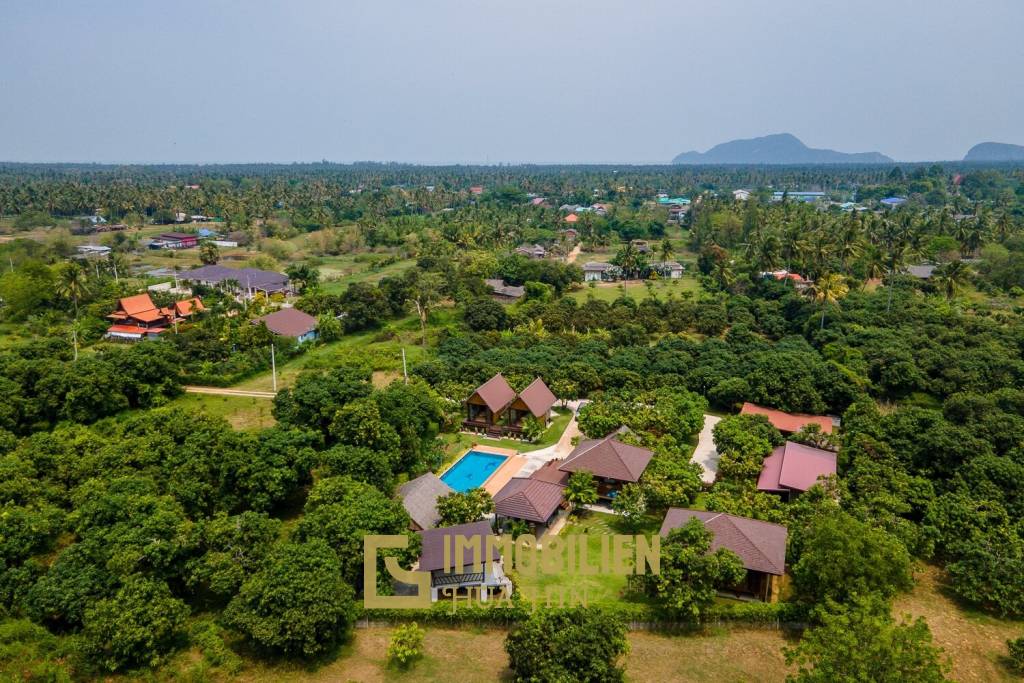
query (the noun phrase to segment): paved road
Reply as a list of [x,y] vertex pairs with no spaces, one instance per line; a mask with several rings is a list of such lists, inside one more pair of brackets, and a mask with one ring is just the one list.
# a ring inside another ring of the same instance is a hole
[[186,393],[207,394],[242,397],[266,398],[270,399],[274,398],[276,394],[272,392],[244,390],[216,387],[202,386],[193,386],[189,385],[184,387]]
[[704,424],[699,436],[698,443],[690,460],[700,465],[703,471],[702,480],[707,483],[714,483],[717,473],[719,458],[713,439],[713,428],[722,418],[706,414]]

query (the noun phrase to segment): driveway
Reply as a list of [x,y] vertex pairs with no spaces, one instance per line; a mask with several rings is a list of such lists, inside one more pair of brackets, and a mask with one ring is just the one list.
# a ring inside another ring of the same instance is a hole
[[706,413],[703,427],[699,435],[698,443],[690,460],[701,466],[702,470],[702,480],[707,483],[714,483],[718,467],[719,457],[713,439],[713,428],[722,419]]
[[525,452],[520,454],[527,462],[516,475],[520,477],[528,476],[548,462],[557,459],[564,459],[574,448],[572,441],[573,437],[582,436],[577,423],[577,416],[579,408],[588,401],[584,400],[575,400],[567,402],[567,407],[571,408],[573,413],[570,421],[556,444],[539,450]]

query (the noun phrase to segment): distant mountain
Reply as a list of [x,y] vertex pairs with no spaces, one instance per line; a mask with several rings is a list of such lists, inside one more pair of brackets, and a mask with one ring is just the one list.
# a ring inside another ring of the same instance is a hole
[[989,142],[985,142],[976,145],[970,149],[964,157],[964,161],[979,161],[990,162],[1013,161],[1024,161],[1024,146],[1005,143]]
[[792,134],[782,133],[757,138],[731,141],[717,145],[704,153],[692,151],[678,155],[673,160],[673,164],[701,164],[705,165],[722,164],[840,164],[849,163],[872,164],[892,163],[893,159],[877,152],[855,153],[845,153],[832,150],[809,148]]

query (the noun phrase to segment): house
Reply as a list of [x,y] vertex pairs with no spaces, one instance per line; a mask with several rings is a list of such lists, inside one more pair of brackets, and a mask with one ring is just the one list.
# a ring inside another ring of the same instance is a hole
[[822,433],[831,434],[835,426],[832,418],[827,416],[793,413],[789,413],[745,402],[741,409],[740,414],[764,415],[772,425],[784,435],[788,435],[798,432],[810,423],[820,425]]
[[570,473],[585,470],[591,472],[598,484],[599,497],[610,500],[616,496],[624,484],[638,482],[653,457],[653,452],[648,449],[624,443],[618,440],[619,430],[601,439],[582,440],[559,467],[561,471]]
[[564,217],[563,221],[566,223],[573,224],[577,223],[579,219],[578,215],[574,213],[570,213],[570,214]]
[[728,587],[723,593],[730,596],[772,602],[778,601],[782,578],[785,572],[785,560],[788,531],[785,526],[723,513],[677,508],[669,508],[660,530],[661,537],[667,537],[670,531],[683,526],[693,519],[699,520],[712,535],[710,552],[723,548],[733,551],[740,559],[746,571],[745,579],[737,586]]
[[837,455],[832,452],[788,441],[776,448],[764,461],[757,485],[757,490],[780,495],[787,500],[798,494],[806,491],[821,480],[836,474],[837,468]]
[[924,280],[930,279],[932,277],[937,266],[932,264],[921,264],[917,265],[911,265],[906,267],[906,273],[916,278]]
[[291,292],[288,276],[280,273],[250,268],[235,269],[220,265],[207,265],[179,274],[180,279],[187,282],[231,291],[245,298],[253,298],[258,292],[268,296],[275,293],[287,294]]
[[661,205],[668,205],[687,206],[691,204],[691,200],[689,198],[681,197],[670,197],[667,195],[662,193],[657,195],[657,202]]
[[540,377],[536,377],[523,391],[518,394],[509,407],[509,420],[511,425],[521,425],[523,419],[529,416],[536,418],[546,427],[550,422],[553,407],[557,399]]
[[773,279],[780,281],[791,282],[798,291],[804,290],[811,286],[812,282],[806,279],[801,275],[797,273],[792,273],[786,270],[766,271],[760,274],[762,279]]
[[198,242],[198,236],[194,234],[183,233],[179,232],[169,232],[161,234],[148,245],[150,249],[185,249],[197,247]]
[[404,484],[398,489],[403,505],[411,520],[411,530],[418,531],[435,527],[440,520],[436,505],[438,499],[455,491],[445,483],[431,471]]
[[147,293],[119,299],[115,310],[106,317],[114,322],[107,330],[106,337],[110,339],[133,341],[154,338],[172,325],[190,318],[195,314],[205,310],[201,299],[197,297],[176,302],[168,307],[157,308]]
[[733,191],[733,196],[735,201],[746,201],[750,199],[751,193],[749,190],[743,189],[738,189]]
[[[492,534],[489,522],[482,521],[435,529],[426,529],[421,532],[422,549],[417,569],[431,573],[431,600],[435,602],[440,598],[469,595],[479,590],[479,600],[484,601],[503,590],[511,592],[512,586],[510,579],[503,572],[503,558],[496,547],[491,547],[490,559],[486,557],[487,547],[486,539]],[[458,559],[455,540],[459,537],[470,541],[470,548],[463,550],[462,566],[454,566]],[[473,560],[479,560],[481,572],[473,572]],[[451,566],[446,566],[446,555]]]
[[108,257],[112,250],[109,246],[91,245],[81,245],[76,248],[77,254],[81,257]]
[[793,201],[808,203],[813,203],[827,199],[826,193],[815,191],[775,191],[772,195],[771,202],[781,202],[784,198]]
[[609,210],[609,206],[607,204],[599,203],[594,203],[590,208],[596,215],[601,216],[606,216]]
[[481,195],[484,189],[483,186],[477,186],[470,186],[470,193],[473,195]]
[[549,527],[551,523],[565,504],[564,491],[565,485],[531,477],[512,477],[494,497],[495,515],[499,525],[505,520],[520,520],[532,524],[532,532],[535,536],[545,528]]
[[652,250],[649,244],[646,240],[636,239],[631,242],[632,246],[636,249],[636,251],[642,254],[650,254]]
[[492,294],[492,298],[501,303],[513,303],[521,298],[525,295],[525,287],[508,285],[503,279],[488,279],[484,282],[490,287]]
[[315,340],[317,336],[317,318],[295,308],[284,308],[267,315],[256,318],[251,322],[255,324],[263,323],[275,335],[296,339],[299,344]]
[[682,277],[684,270],[683,264],[673,261],[653,261],[648,264],[652,271],[656,272],[659,276],[671,279],[678,279]]
[[578,237],[578,231],[574,228],[567,228],[560,231],[565,237],[567,241],[575,241]]
[[537,196],[530,199],[530,205],[535,207],[550,208],[550,206],[547,202],[546,198]]
[[548,424],[552,407],[557,399],[539,376],[518,395],[499,372],[475,390],[465,401],[467,418],[463,421],[463,428],[469,431],[482,432],[494,437],[522,435],[522,421],[530,414]]
[[903,197],[888,197],[880,200],[880,204],[887,209],[895,209],[907,203],[907,198]]
[[603,262],[588,262],[583,265],[584,279],[586,282],[595,281],[612,281],[618,279],[621,275],[621,270],[616,266],[612,264]]
[[546,249],[542,246],[538,244],[529,245],[525,244],[515,248],[515,253],[535,259],[542,259],[546,257],[547,253]]

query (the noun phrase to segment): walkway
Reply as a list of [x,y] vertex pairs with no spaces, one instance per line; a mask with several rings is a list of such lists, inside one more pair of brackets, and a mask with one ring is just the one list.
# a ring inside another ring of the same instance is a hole
[[241,397],[265,398],[272,399],[277,395],[273,392],[234,389],[217,387],[186,385],[184,389],[186,393],[206,394]]
[[567,263],[574,263],[581,252],[582,243],[577,243],[573,248],[567,255],[566,260]]
[[574,448],[572,440],[581,434],[577,421],[578,409],[588,401],[585,400],[568,401],[566,405],[574,411],[570,420],[557,443],[551,446],[538,450],[521,453],[526,462],[515,476],[521,477],[528,476],[551,460],[564,459]]
[[706,413],[704,424],[699,436],[697,445],[690,460],[701,466],[702,470],[702,480],[706,483],[714,483],[717,473],[719,458],[713,439],[713,428],[722,418]]

